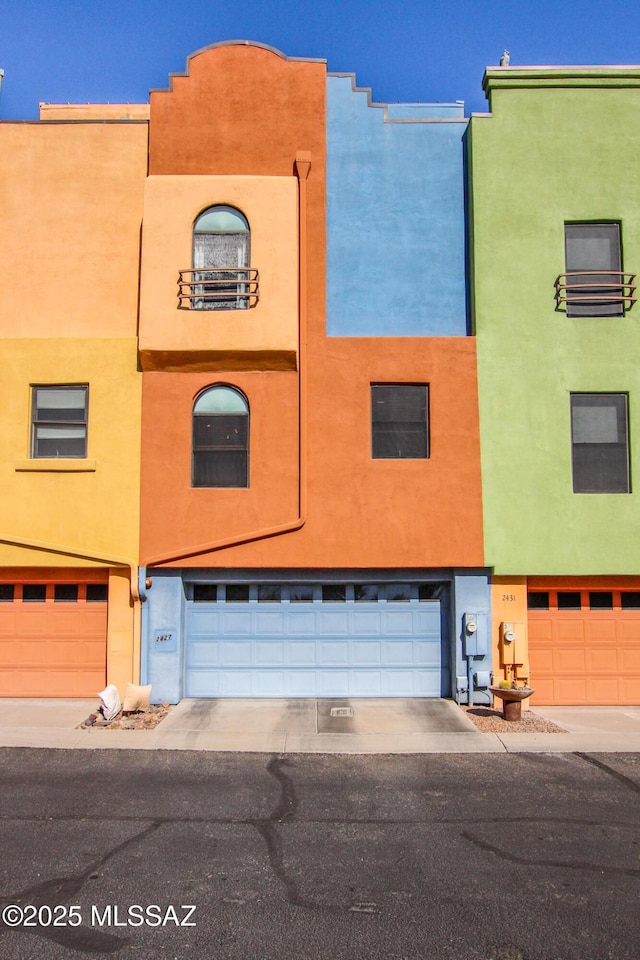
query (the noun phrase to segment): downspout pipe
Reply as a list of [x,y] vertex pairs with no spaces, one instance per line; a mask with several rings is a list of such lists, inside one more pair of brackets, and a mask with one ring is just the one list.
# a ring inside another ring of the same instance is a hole
[[307,517],[307,368],[306,359],[308,314],[307,291],[308,262],[307,251],[307,182],[311,166],[311,153],[307,151],[297,151],[293,167],[298,180],[299,275],[298,280],[299,298],[298,349],[298,453],[299,461],[298,478],[298,517],[285,523],[252,531],[246,533],[195,545],[180,551],[173,551],[145,559],[147,567],[178,561],[227,548],[274,537],[299,530],[305,525]]

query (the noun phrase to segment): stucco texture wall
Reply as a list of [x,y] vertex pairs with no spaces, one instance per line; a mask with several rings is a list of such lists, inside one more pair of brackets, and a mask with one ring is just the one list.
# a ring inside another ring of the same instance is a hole
[[0,153],[3,159],[0,180],[0,243],[3,252],[4,280],[0,287],[0,336],[34,338],[94,336],[99,337],[135,337],[137,325],[138,271],[144,183],[147,165],[147,124],[143,122],[103,123],[4,123],[0,124]]
[[[542,89],[531,86],[494,91],[492,98],[493,115],[471,118],[471,171],[474,319],[477,338],[486,559],[499,575],[625,573],[637,571],[635,536],[639,508],[635,468],[640,457],[640,436],[634,426],[640,413],[640,347],[638,306],[617,318],[569,318],[555,307],[554,281],[564,270],[564,222],[569,221],[621,221],[624,269],[635,271],[640,265],[640,185],[637,174],[637,146],[640,135],[640,89],[620,87],[565,87],[561,85]],[[573,391],[629,393],[632,494],[573,494],[571,464],[570,395]]]
[[327,333],[334,336],[462,336],[466,335],[463,137],[466,127],[461,104],[437,109],[431,105],[369,105],[367,90],[354,89],[352,76],[328,76],[327,89]]
[[[60,339],[5,340],[2,345],[4,366],[0,387],[0,404],[5,413],[4,433],[0,469],[0,535],[23,538],[64,546],[97,555],[125,557],[136,561],[139,539],[140,415],[141,378],[136,367],[136,339],[82,340]],[[31,388],[33,384],[89,384],[87,460],[30,460]],[[81,566],[89,562],[53,553],[4,544],[0,544],[0,564],[19,565]]]

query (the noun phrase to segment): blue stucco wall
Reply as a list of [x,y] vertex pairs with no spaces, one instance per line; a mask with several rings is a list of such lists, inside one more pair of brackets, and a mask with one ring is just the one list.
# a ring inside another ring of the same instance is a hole
[[[478,627],[478,647],[487,651],[484,655],[477,655],[472,658],[472,672],[490,673],[492,668],[491,625],[491,588],[489,571],[456,571],[454,575],[454,625],[455,665],[451,664],[455,687],[456,677],[468,675],[468,660],[465,656],[464,641],[464,613],[476,614]],[[473,690],[471,703],[490,705],[492,696],[486,688]],[[460,699],[462,703],[468,702],[467,695],[463,694]]]
[[327,332],[329,336],[464,336],[467,332],[465,289],[465,242],[463,137],[466,127],[462,103],[369,105],[368,90],[354,90],[352,76],[327,77]]

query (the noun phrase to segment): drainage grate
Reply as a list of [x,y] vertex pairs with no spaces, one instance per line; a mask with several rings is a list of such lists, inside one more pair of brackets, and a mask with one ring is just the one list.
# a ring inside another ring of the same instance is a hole
[[347,717],[353,717],[353,708],[348,706],[343,707],[334,707],[330,709],[330,718]]

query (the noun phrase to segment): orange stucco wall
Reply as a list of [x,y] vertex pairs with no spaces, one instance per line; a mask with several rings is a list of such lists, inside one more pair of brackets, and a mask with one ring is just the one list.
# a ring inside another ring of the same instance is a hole
[[[472,566],[483,565],[478,457],[474,341],[441,339],[431,341],[427,353],[422,342],[409,340],[343,340],[325,341],[324,348],[315,355],[309,372],[308,469],[308,519],[300,531],[195,557],[175,565],[300,566]],[[224,375],[155,373],[143,375],[142,564],[157,556],[296,519],[298,501],[298,415],[296,374],[236,373]],[[190,489],[190,429],[192,400],[207,383],[228,382],[244,390],[251,408],[250,488],[241,490]],[[372,460],[370,450],[370,382],[400,381],[429,383],[432,446],[429,460]]]
[[[307,413],[303,418],[303,459],[306,463],[308,503],[306,523],[300,530],[175,562],[174,566],[481,566],[483,562],[475,342],[472,338],[326,338],[325,329],[325,66],[319,63],[288,61],[270,50],[245,45],[208,48],[190,60],[190,76],[173,78],[173,92],[151,93],[150,174],[291,176],[296,152],[309,151],[312,165],[302,196],[302,219],[307,222],[301,253],[303,285],[300,295],[303,341],[300,359]],[[143,373],[141,563],[145,565],[162,556],[228,537],[241,536],[297,518],[299,506],[298,372],[242,371],[232,365],[211,372]],[[240,490],[190,489],[191,406],[200,388],[218,382],[233,384],[245,393],[251,406],[250,488]],[[430,385],[431,457],[427,460],[371,460],[370,389],[371,382],[424,382]]]
[[6,123],[0,123],[0,152],[2,156],[0,237],[5,275],[0,288],[0,336],[45,338],[64,337],[135,337],[137,321],[138,271],[144,183],[147,166],[147,124],[143,122],[103,123]]
[[207,48],[191,56],[188,62],[188,76],[173,75],[170,91],[152,91],[150,98],[150,174],[195,174],[291,176],[296,150],[313,150],[316,162],[324,154],[325,64],[321,62],[288,60],[274,52],[255,45],[233,43]]

